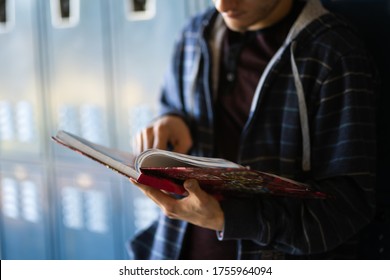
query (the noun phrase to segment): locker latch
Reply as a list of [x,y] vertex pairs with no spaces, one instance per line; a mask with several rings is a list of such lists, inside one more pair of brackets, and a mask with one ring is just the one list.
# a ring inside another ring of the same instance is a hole
[[61,17],[64,19],[68,19],[70,16],[70,0],[60,0],[60,9]]
[[139,12],[146,11],[146,6],[147,0],[132,0],[133,2],[133,8],[135,12]]
[[80,16],[80,0],[50,0],[51,15],[52,21],[53,26],[59,28],[68,28],[76,26],[78,24]]
[[0,0],[0,23],[6,23],[7,21],[7,13],[6,4],[6,0]]
[[137,20],[148,20],[154,17],[156,12],[156,1],[154,0],[125,0],[126,6],[126,12],[128,19],[132,21]]

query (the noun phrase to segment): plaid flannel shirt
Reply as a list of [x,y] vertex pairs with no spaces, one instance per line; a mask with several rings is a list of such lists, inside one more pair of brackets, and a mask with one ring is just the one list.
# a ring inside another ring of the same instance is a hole
[[[291,34],[264,72],[255,94],[249,118],[241,137],[240,154],[240,163],[255,169],[273,173],[311,184],[320,190],[334,195],[336,199],[312,200],[265,196],[258,196],[246,199],[227,199],[221,202],[225,217],[225,227],[220,240],[237,239],[238,252],[237,259],[286,258],[353,258],[351,251],[346,254],[339,248],[348,248],[348,242],[372,219],[375,208],[374,198],[376,149],[375,128],[375,93],[377,86],[375,69],[354,29],[340,18],[324,10],[317,0],[313,0],[304,10],[294,26],[299,32]],[[211,9],[203,14],[193,18],[183,31],[176,45],[171,68],[166,77],[161,99],[161,113],[181,115],[190,126],[194,142],[191,153],[202,156],[214,156],[214,135],[217,129],[213,125],[213,75],[215,39],[213,33],[213,27],[219,16],[215,9]],[[187,223],[162,216],[149,228],[137,234],[129,246],[131,256],[136,259],[178,259]],[[302,113],[297,86],[303,90],[305,115],[308,127],[306,133],[302,128]],[[303,168],[304,157],[309,161],[309,168]],[[309,146],[302,144],[305,137],[309,142]]]

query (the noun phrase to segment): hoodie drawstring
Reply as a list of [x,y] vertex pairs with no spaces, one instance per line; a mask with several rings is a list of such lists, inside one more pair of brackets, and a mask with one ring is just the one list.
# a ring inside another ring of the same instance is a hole
[[302,145],[302,169],[305,171],[309,171],[311,168],[310,156],[311,151],[308,119],[307,108],[302,83],[300,79],[298,70],[294,56],[294,52],[296,47],[296,41],[292,41],[290,50],[291,56],[290,56],[295,85],[297,93],[299,110],[301,128],[303,144]]

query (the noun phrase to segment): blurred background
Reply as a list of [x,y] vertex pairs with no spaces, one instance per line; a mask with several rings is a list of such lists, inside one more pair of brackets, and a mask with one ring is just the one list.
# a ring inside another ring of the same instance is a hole
[[[212,4],[211,0],[0,0],[0,207],[0,259],[128,259],[125,242],[138,231],[148,226],[157,214],[157,208],[123,177],[116,174],[53,143],[50,138],[60,128],[99,143],[131,152],[130,138],[155,116],[157,100],[163,76],[172,53],[173,43],[180,30],[189,17]],[[388,17],[390,6],[383,1],[368,0],[362,1],[356,0],[332,1],[324,1],[329,6],[336,5],[354,15],[369,17],[386,33],[381,35],[380,41],[370,38],[374,46],[382,46],[377,59],[384,69],[388,69],[388,60],[379,59],[381,55],[388,52]],[[372,250],[372,255],[384,256],[384,249],[389,243],[389,227],[387,206],[384,211],[385,222],[379,221],[374,228],[367,231],[366,239],[370,240],[365,250]],[[380,196],[380,205],[389,205],[387,169],[382,165],[381,189],[387,196]],[[382,161],[387,163],[389,130],[385,129],[380,132],[382,154]],[[367,10],[365,6],[358,6],[362,3],[380,3],[375,10]],[[367,23],[358,20],[372,37],[374,33]],[[383,22],[377,13],[385,13],[387,21]],[[381,121],[386,129],[385,115],[382,109]]]
[[59,129],[64,129],[95,142],[130,151],[130,137],[154,117],[160,85],[171,55],[174,41],[188,17],[210,5],[211,1],[176,0],[0,0],[0,117],[1,259],[128,259],[125,243],[135,232],[149,225],[156,215],[156,208],[125,179],[118,175],[53,143],[50,138]]

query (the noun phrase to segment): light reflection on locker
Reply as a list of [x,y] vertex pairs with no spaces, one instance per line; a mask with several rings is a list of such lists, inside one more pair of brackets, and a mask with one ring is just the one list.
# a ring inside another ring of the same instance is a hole
[[36,140],[36,136],[35,127],[36,127],[34,117],[32,104],[27,101],[23,100],[16,103],[16,111],[15,116],[16,114],[15,122],[16,120],[17,139],[21,142],[32,142]]
[[38,201],[37,186],[34,181],[29,180],[26,180],[22,181],[20,186],[21,190],[21,197],[22,213],[22,217],[27,221],[35,223],[40,221],[40,215],[38,207]]
[[62,129],[75,134],[83,137],[91,141],[102,144],[108,144],[103,142],[104,136],[101,128],[104,124],[103,108],[93,104],[88,104],[79,104],[75,105],[71,104],[61,104],[59,108],[58,115],[58,129]]
[[15,127],[14,118],[13,107],[9,101],[3,100],[5,101],[0,101],[0,140],[1,142],[12,141],[15,139],[15,131],[16,131]]
[[76,187],[67,186],[62,189],[61,193],[62,201],[61,199],[62,205],[62,209],[63,223],[66,227],[75,229],[79,229],[83,228],[83,210],[81,193]]
[[119,183],[116,183],[117,174],[114,179],[112,172],[102,166],[93,164],[91,161],[82,162],[77,160],[83,158],[79,155],[75,160],[58,162],[55,167],[56,181],[57,219],[56,217],[59,234],[59,257],[62,259],[120,259],[124,258],[123,252],[118,249],[119,244],[118,240],[122,240],[120,227],[120,223],[117,216],[121,212],[116,208],[119,197]]
[[39,187],[35,181],[29,178],[31,175],[25,166],[24,166],[18,164],[13,166],[12,174],[5,175],[1,178],[2,194],[3,215],[9,218],[19,219],[34,223],[40,222],[42,213],[39,209],[39,198],[38,189]]
[[18,190],[18,182],[13,178],[7,177],[3,177],[2,180],[2,204],[3,208],[2,208],[4,216],[9,218],[18,219],[20,214],[19,215]]
[[21,100],[14,103],[7,101],[0,101],[0,136],[2,141],[14,141],[22,143],[31,143],[37,140],[37,136],[36,131],[35,118],[32,105],[29,101],[25,100]]
[[81,229],[104,234],[108,229],[107,219],[108,209],[106,209],[107,203],[104,192],[97,190],[80,190],[78,187],[66,186],[61,190],[62,204],[62,210],[63,222],[66,227],[81,230]]
[[1,176],[0,177],[1,207],[1,227],[2,245],[2,250],[1,254],[3,259],[49,259],[53,258],[52,244],[50,236],[51,235],[49,221],[50,212],[48,210],[50,206],[48,200],[49,195],[44,180],[44,174],[42,166],[38,164],[29,164],[10,161],[2,161],[0,165]]
[[90,231],[103,234],[108,230],[107,219],[107,211],[106,207],[107,203],[104,193],[94,190],[92,190],[85,193],[85,207],[86,211],[85,214],[86,224],[86,228]]

